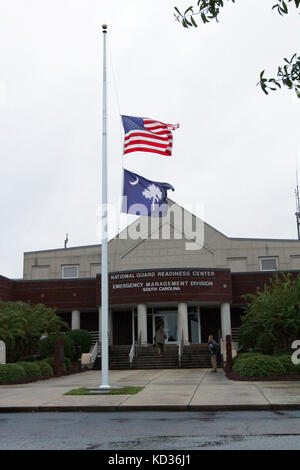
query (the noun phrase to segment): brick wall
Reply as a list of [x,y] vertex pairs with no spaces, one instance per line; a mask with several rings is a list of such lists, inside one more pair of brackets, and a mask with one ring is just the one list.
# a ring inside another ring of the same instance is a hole
[[5,277],[0,275],[0,299],[4,300],[5,301],[12,300],[13,292],[13,286],[14,282],[11,280]]

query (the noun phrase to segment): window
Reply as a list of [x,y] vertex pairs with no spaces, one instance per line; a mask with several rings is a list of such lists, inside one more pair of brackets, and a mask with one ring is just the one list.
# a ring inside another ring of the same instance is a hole
[[278,261],[277,257],[267,257],[263,258],[260,258],[260,270],[263,271],[273,271],[278,269]]
[[62,278],[65,279],[78,278],[78,268],[80,268],[76,265],[72,265],[74,266],[62,266]]

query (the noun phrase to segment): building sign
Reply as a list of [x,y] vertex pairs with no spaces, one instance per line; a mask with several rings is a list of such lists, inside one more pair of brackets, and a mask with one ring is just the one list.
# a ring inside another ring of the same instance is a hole
[[[215,275],[214,271],[152,271],[150,272],[126,273],[113,274],[110,278],[112,290],[119,289],[129,289],[134,288],[142,289],[143,292],[153,292],[176,291],[180,291],[188,287],[201,287],[208,286],[213,287],[214,283],[213,279]],[[199,281],[193,278],[199,277]],[[172,278],[172,280],[168,280],[168,278]],[[122,282],[114,282],[117,280]],[[121,281],[126,280],[126,283]]]
[[[231,300],[231,279],[230,270],[222,269],[218,269],[214,270],[210,269],[168,269],[164,270],[152,270],[112,273],[109,277],[109,304],[119,304],[147,302],[170,301],[210,301]],[[98,299],[100,295],[100,291],[98,289]]]

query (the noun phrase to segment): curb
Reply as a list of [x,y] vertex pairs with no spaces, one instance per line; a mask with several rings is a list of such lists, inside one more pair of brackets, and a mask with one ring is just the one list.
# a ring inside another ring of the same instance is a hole
[[125,412],[137,412],[141,411],[145,412],[156,411],[197,411],[201,412],[210,411],[263,411],[290,410],[300,410],[300,404],[276,404],[256,405],[251,405],[167,405],[133,406],[71,406],[36,406],[14,407],[0,407],[0,413],[40,412]]

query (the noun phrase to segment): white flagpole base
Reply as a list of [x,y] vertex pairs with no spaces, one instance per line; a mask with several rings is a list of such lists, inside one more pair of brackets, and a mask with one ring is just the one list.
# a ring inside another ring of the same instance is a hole
[[98,388],[101,390],[110,390],[111,388],[111,386],[109,385],[100,385]]

